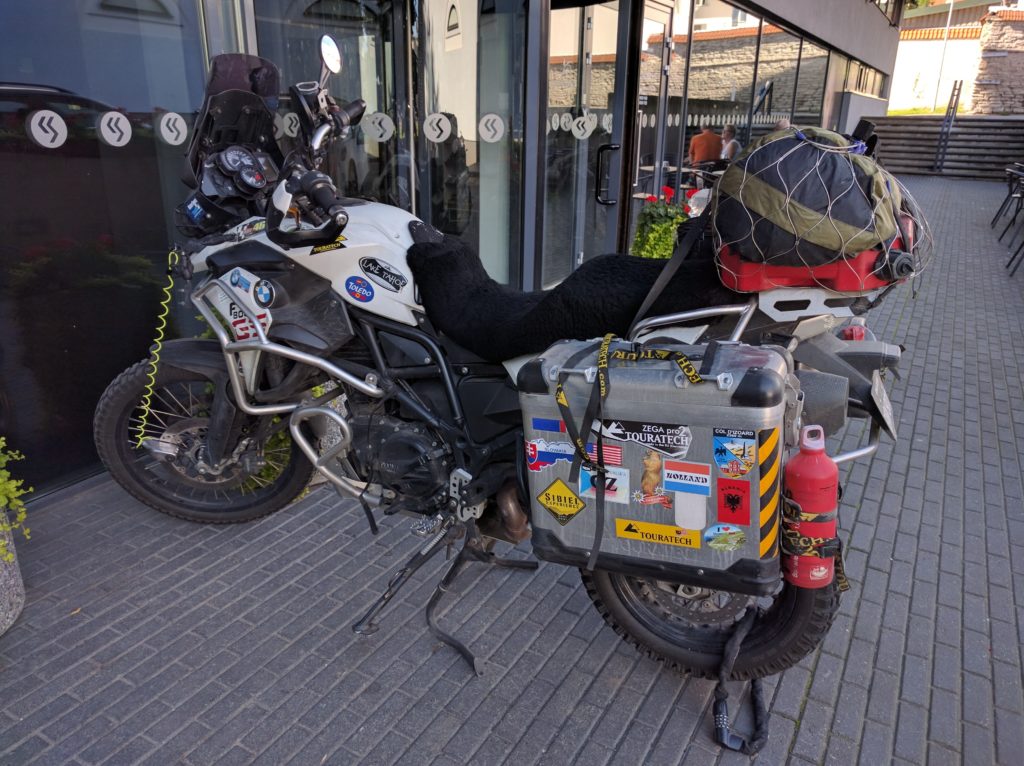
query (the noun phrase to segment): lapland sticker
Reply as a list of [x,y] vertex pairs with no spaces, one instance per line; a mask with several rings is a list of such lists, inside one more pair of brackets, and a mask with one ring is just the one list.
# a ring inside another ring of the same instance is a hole
[[559,460],[571,463],[573,458],[574,450],[573,446],[566,442],[548,442],[544,440],[534,440],[526,443],[526,459],[528,470],[536,472],[555,464]]
[[663,458],[661,454],[655,450],[651,449],[646,452],[643,459],[643,470],[640,485],[640,489],[633,492],[633,500],[641,505],[660,505],[671,510],[673,506],[671,495],[667,494],[662,485],[662,472]]
[[620,441],[631,442],[659,451],[670,457],[679,459],[685,457],[692,440],[692,435],[688,426],[617,420],[615,421],[603,421],[602,432],[605,437]]
[[715,428],[713,432],[713,451],[716,464],[725,475],[734,478],[739,478],[747,474],[754,467],[756,460],[756,441],[754,431]]
[[[606,502],[628,505],[630,501],[630,473],[627,469],[619,467],[608,467],[605,477],[605,491],[604,498]],[[583,466],[580,472],[579,487],[581,496],[588,499],[597,499],[598,475]]]
[[704,540],[709,548],[719,551],[729,552],[736,551],[746,543],[746,536],[744,530],[735,525],[719,524],[708,528],[704,533]]

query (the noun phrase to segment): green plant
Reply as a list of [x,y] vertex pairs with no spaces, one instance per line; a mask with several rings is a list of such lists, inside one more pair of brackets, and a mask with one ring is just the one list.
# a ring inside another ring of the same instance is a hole
[[[22,488],[23,480],[12,478],[7,466],[9,462],[24,459],[24,454],[14,450],[7,450],[5,437],[0,437],[0,531],[9,533],[19,529],[27,540],[30,536],[30,530],[24,524],[26,517],[25,504],[21,497],[33,491],[31,487],[26,489]],[[14,552],[9,550],[6,537],[0,537],[0,562],[11,563],[14,559]],[[13,520],[8,518],[8,513],[13,514]]]
[[632,255],[645,258],[666,259],[671,258],[676,242],[677,227],[688,219],[686,207],[671,202],[675,191],[667,186],[662,188],[661,198],[649,194],[639,214],[637,229],[630,251]]

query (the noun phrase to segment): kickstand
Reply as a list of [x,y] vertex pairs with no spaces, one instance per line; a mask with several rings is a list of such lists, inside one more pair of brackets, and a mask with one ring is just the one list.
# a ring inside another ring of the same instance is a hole
[[369,635],[375,633],[379,628],[375,619],[413,574],[443,548],[440,544],[447,539],[454,526],[454,517],[448,517],[430,540],[413,554],[402,569],[398,570],[391,578],[384,594],[378,598],[364,616],[352,626],[353,632],[362,635]]
[[434,612],[442,597],[449,589],[460,572],[471,562],[478,562],[506,568],[525,570],[534,570],[538,568],[538,562],[509,559],[496,556],[486,548],[475,522],[471,520],[466,525],[466,536],[465,541],[450,567],[436,587],[426,607],[425,613],[428,626],[434,636],[457,651],[473,669],[477,677],[483,674],[484,662],[478,658],[460,641],[439,627]]

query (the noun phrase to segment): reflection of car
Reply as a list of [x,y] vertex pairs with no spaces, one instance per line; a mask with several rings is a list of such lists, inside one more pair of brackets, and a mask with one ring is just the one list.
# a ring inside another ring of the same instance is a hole
[[65,89],[37,84],[0,83],[0,141],[26,140],[31,149],[44,151],[28,140],[26,121],[31,113],[43,109],[50,110],[59,114],[67,126],[68,134],[66,143],[60,149],[77,155],[96,156],[99,151],[96,123],[100,115],[110,111],[120,111],[132,122],[133,133],[139,128],[151,129],[151,122],[148,115],[134,116],[107,104],[83,97]]

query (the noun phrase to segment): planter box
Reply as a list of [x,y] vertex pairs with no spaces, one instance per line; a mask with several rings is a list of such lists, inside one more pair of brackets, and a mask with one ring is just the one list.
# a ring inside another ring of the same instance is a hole
[[[15,559],[11,562],[0,561],[0,636],[12,626],[19,616],[25,603],[25,594],[24,585],[19,566],[12,533],[0,530],[0,537],[6,541],[8,549],[15,553]],[[5,513],[1,508],[0,514]]]

